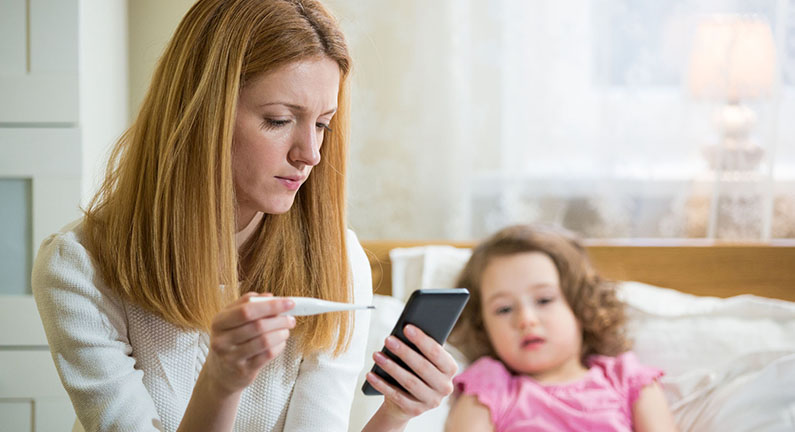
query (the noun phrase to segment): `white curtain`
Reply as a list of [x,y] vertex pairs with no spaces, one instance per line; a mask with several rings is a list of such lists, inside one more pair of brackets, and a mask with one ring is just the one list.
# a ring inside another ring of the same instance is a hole
[[[362,238],[460,239],[479,238],[509,223],[538,222],[561,224],[588,237],[653,238],[701,237],[762,240],[779,237],[795,237],[795,95],[795,0],[681,0],[664,2],[627,0],[498,0],[370,1],[330,0],[328,4],[342,22],[355,59],[349,201],[350,222]],[[695,28],[702,19],[717,13],[758,17],[771,25],[777,59],[775,84],[764,98],[746,101],[757,117],[750,134],[765,152],[753,174],[716,182],[702,152],[721,137],[711,117],[722,102],[696,99],[685,84]]]

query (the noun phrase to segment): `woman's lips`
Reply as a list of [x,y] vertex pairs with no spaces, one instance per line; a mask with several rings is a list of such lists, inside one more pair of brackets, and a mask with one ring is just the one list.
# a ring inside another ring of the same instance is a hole
[[297,177],[278,177],[277,175],[276,179],[290,191],[296,191],[301,185],[303,181],[303,178]]

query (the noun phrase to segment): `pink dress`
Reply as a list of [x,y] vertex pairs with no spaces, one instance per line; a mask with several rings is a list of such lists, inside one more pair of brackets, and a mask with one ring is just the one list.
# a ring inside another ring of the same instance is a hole
[[520,431],[633,431],[632,407],[643,387],[653,382],[663,375],[663,371],[640,364],[633,353],[627,352],[616,357],[592,356],[588,360],[589,369],[585,377],[572,383],[544,385],[527,376],[513,375],[500,361],[487,357],[479,359],[463,372],[454,378],[457,391],[474,396],[490,410],[491,418],[497,432]]

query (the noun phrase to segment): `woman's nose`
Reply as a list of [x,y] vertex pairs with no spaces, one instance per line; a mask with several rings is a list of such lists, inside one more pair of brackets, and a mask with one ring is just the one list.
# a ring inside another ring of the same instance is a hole
[[324,134],[318,131],[314,124],[310,126],[300,128],[297,132],[292,146],[290,151],[290,155],[291,162],[311,166],[316,166],[320,161],[321,157],[320,152],[320,148]]

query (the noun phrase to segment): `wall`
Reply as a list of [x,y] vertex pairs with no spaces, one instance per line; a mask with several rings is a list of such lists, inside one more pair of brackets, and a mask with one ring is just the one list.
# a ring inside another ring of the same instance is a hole
[[134,118],[146,92],[156,63],[179,22],[184,15],[195,2],[195,0],[129,0],[128,8],[129,66],[129,111],[130,119]]
[[471,225],[469,203],[470,174],[473,170],[495,168],[499,163],[498,145],[501,135],[499,107],[503,104],[497,77],[501,53],[492,49],[499,40],[500,3],[456,0],[409,0],[398,2],[383,0],[360,2],[349,0],[326,0],[340,22],[350,47],[354,62],[352,93],[352,121],[349,174],[349,223],[362,239],[465,239]]
[[82,153],[83,169],[81,189],[82,205],[85,206],[94,194],[104,174],[108,153],[117,139],[128,125],[128,118],[127,0],[81,0],[79,7],[79,70],[79,113],[82,136]]

